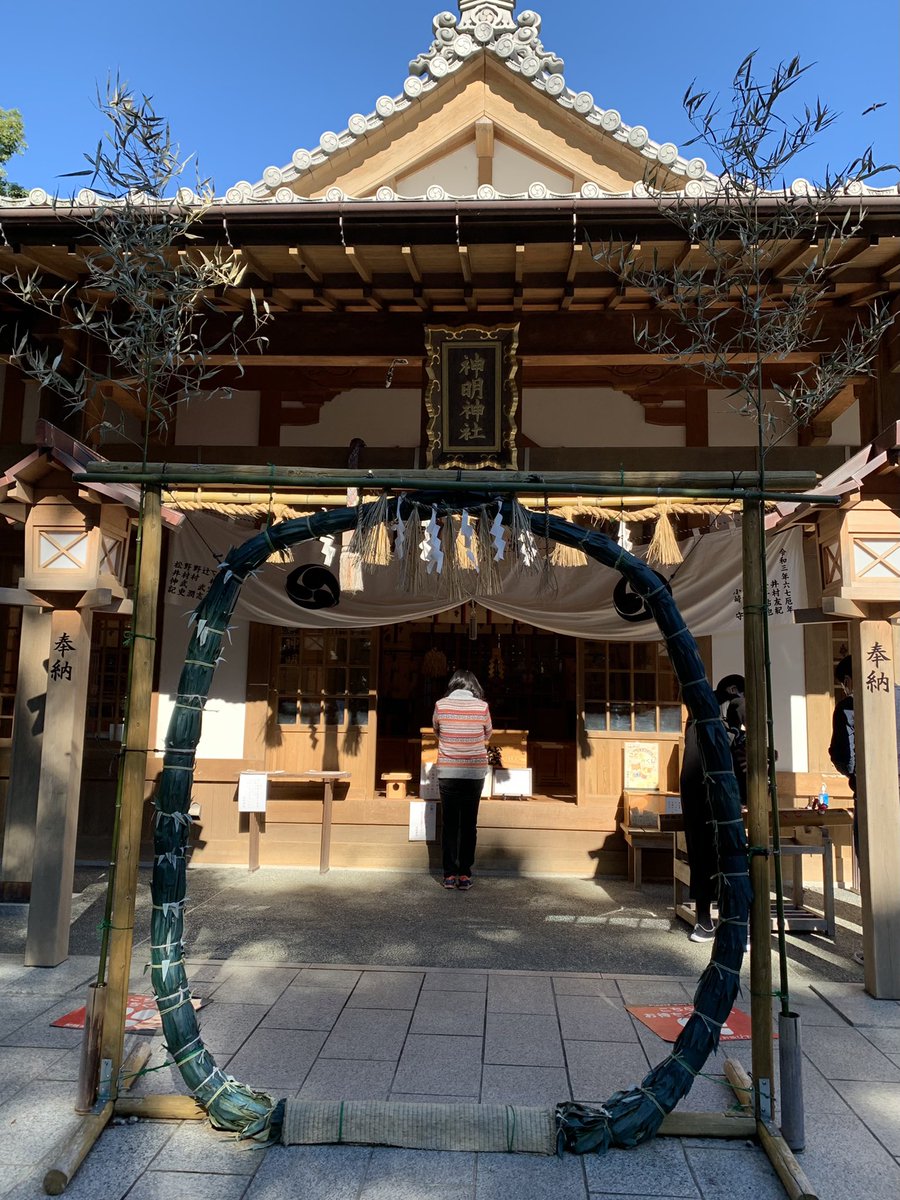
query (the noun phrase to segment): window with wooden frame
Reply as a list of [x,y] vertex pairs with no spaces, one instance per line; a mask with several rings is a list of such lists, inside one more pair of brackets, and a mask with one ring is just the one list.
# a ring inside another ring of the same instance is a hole
[[281,636],[277,669],[277,724],[283,727],[336,726],[340,728],[365,727],[369,724],[370,696],[372,681],[372,636],[370,630],[317,630],[283,629]]
[[124,723],[128,672],[128,649],[126,637],[130,619],[119,614],[95,613],[92,622],[90,674],[89,678],[85,733],[88,737],[121,741],[121,728]]
[[681,707],[675,673],[660,643],[644,643],[588,641],[584,643],[584,722],[586,732],[681,734]]

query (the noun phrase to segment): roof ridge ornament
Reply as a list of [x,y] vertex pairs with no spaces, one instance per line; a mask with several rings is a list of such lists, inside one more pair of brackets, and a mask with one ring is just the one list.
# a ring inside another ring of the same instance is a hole
[[481,25],[490,26],[492,30],[501,30],[515,32],[516,26],[514,15],[517,0],[458,0],[461,17],[459,24],[460,30],[467,31],[475,30]]

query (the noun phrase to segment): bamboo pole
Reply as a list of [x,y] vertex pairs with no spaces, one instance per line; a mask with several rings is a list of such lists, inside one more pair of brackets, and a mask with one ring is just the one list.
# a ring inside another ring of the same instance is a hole
[[709,498],[725,500],[760,499],[792,503],[840,504],[840,497],[797,493],[816,484],[816,476],[813,472],[772,473],[769,477],[775,490],[762,493],[753,485],[743,488],[737,484],[734,472],[630,472],[626,486],[622,472],[526,473],[507,471],[446,471],[438,470],[330,471],[322,469],[236,465],[114,463],[97,463],[73,476],[78,482],[152,484],[169,488],[179,485],[196,487],[201,484],[282,487],[385,489],[498,494],[543,494],[550,491],[570,495],[598,495]]
[[742,531],[743,540],[744,660],[746,689],[748,834],[751,849],[750,872],[753,895],[750,916],[750,936],[751,1014],[754,1115],[758,1118],[774,1117],[773,1069],[772,978],[770,946],[771,928],[768,848],[769,844],[768,779],[766,723],[765,661],[763,617],[767,600],[767,589],[759,550],[762,525],[761,505],[748,501],[744,507]]
[[108,1102],[97,1112],[84,1115],[75,1130],[48,1156],[43,1176],[43,1188],[47,1195],[61,1195],[92,1148],[113,1115],[113,1104]]
[[147,487],[144,493],[139,535],[138,570],[132,631],[132,668],[122,765],[120,771],[120,809],[116,844],[113,849],[115,871],[109,933],[109,964],[107,1009],[103,1027],[102,1054],[105,1076],[109,1079],[110,1098],[117,1096],[124,1041],[124,1029],[133,942],[133,930],[143,816],[146,767],[150,735],[150,722],[161,549],[161,509],[159,488]]

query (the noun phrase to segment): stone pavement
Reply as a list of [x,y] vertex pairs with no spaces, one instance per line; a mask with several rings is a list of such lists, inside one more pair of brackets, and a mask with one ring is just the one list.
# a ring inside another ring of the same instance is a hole
[[[393,874],[289,872],[292,888],[318,896],[318,908],[353,910],[359,889],[368,893],[401,962],[347,961],[342,939],[315,961],[280,957],[292,915],[257,917],[253,953],[212,954],[236,908],[264,909],[265,879],[234,874],[194,923],[189,974],[195,994],[202,997],[201,1025],[206,1042],[226,1071],[279,1097],[471,1100],[548,1104],[569,1098],[602,1102],[620,1087],[634,1085],[666,1052],[665,1044],[625,1011],[625,1003],[687,1003],[709,948],[689,944],[683,926],[640,925],[664,919],[667,890],[610,894],[610,881],[595,891],[595,906],[609,921],[580,927],[595,965],[622,957],[626,942],[645,972],[536,965],[527,949],[539,936],[533,898],[557,890],[556,906],[537,905],[540,925],[577,924],[582,895],[570,880],[481,880],[469,895],[443,893],[431,880]],[[309,1200],[426,1200],[446,1194],[477,1200],[680,1198],[780,1199],[784,1194],[763,1152],[752,1143],[664,1138],[637,1150],[581,1159],[340,1147],[248,1149],[196,1122],[136,1122],[108,1128],[66,1195],[136,1200],[270,1200],[296,1194]],[[851,979],[822,979],[814,967],[842,957],[838,943],[807,944],[793,963],[794,1007],[802,1013],[808,1146],[799,1158],[823,1200],[879,1199],[900,1196],[900,1003],[872,1001],[852,978],[852,964],[830,970]],[[77,954],[55,970],[24,969],[15,944],[22,915],[7,907],[0,923],[0,1103],[0,1196],[28,1200],[41,1195],[36,1164],[74,1122],[71,1104],[81,1033],[50,1027],[51,1019],[82,1004],[97,963],[93,955]],[[720,1075],[724,1052],[749,1065],[749,1042],[724,1046],[681,1107],[696,1110],[727,1109],[734,1100]],[[453,935],[424,949],[411,923],[432,906],[450,935],[462,928],[481,931],[468,953],[478,966],[456,965]],[[136,1080],[135,1093],[184,1090],[177,1073],[165,1066]],[[145,951],[136,947],[133,991],[149,990],[141,975]],[[493,944],[517,948],[517,965],[487,949]],[[163,1065],[166,1053],[157,1034],[150,1066]],[[848,898],[840,923],[852,933],[854,907]],[[666,936],[672,946],[649,954],[645,943]],[[673,972],[652,969],[671,958],[682,964]],[[383,895],[390,896],[391,912],[378,908]],[[268,897],[282,895],[275,878]]]

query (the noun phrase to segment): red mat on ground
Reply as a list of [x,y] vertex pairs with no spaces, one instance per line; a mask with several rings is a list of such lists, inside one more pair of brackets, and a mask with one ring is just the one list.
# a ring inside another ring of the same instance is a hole
[[[151,1031],[161,1028],[162,1022],[154,998],[146,995],[132,994],[127,997],[125,1016],[125,1029],[129,1032]],[[85,1008],[81,1007],[50,1022],[52,1026],[71,1029],[80,1029],[84,1027],[85,1019]],[[202,1001],[196,997],[191,1000],[195,1010],[202,1006]]]
[[[648,1006],[626,1005],[627,1010],[666,1042],[675,1042],[694,1011],[694,1006],[690,1004]],[[751,1024],[749,1015],[735,1007],[721,1031],[721,1041],[749,1040],[751,1036]]]

